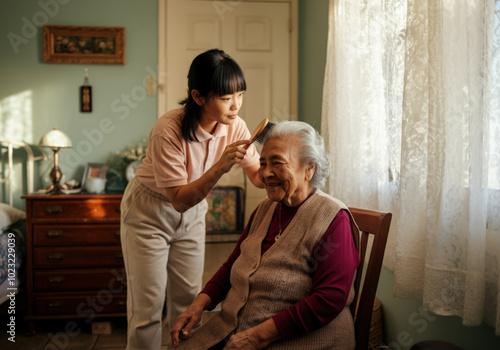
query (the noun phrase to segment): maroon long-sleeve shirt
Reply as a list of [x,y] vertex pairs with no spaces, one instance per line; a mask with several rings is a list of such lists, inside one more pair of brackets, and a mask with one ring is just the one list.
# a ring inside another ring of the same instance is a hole
[[[353,241],[349,215],[345,210],[341,210],[333,220],[314,250],[315,258],[311,264],[312,276],[312,290],[310,295],[290,307],[273,316],[281,336],[285,339],[295,337],[318,329],[332,321],[344,309],[351,287],[355,270],[359,263],[359,256]],[[211,298],[213,308],[224,299],[230,288],[230,272],[233,264],[240,254],[240,246],[247,236],[255,214],[255,210],[230,256],[210,280],[202,291]],[[275,241],[275,237],[278,233],[280,224],[278,214],[281,204],[277,204],[276,209],[266,237],[262,243],[261,256],[269,249]],[[302,204],[295,207],[281,206],[281,225],[283,230]]]

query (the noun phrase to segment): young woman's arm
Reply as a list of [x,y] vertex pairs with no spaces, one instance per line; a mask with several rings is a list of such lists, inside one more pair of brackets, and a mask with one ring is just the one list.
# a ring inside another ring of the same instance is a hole
[[[249,140],[240,140],[226,147],[222,156],[213,166],[198,179],[185,185],[166,188],[168,198],[176,211],[183,213],[203,200],[213,188],[222,176],[230,170],[234,164],[241,162],[246,153],[246,149],[242,146],[248,144]],[[252,183],[256,180],[251,179]]]
[[260,166],[258,162],[252,166],[243,169],[248,177],[252,183],[254,185],[259,188],[264,188],[264,184],[259,177],[258,172]]

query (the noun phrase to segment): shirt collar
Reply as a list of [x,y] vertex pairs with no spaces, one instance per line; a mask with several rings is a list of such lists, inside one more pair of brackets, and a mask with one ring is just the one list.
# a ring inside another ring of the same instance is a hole
[[200,126],[199,125],[196,131],[195,135],[197,139],[201,142],[214,138],[217,138],[225,136],[228,134],[228,125],[222,124],[223,123],[218,123],[213,135],[207,132]]

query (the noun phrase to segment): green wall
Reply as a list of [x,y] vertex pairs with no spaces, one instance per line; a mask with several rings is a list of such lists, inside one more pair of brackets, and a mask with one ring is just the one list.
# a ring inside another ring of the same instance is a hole
[[394,281],[394,273],[383,267],[377,291],[377,298],[381,301],[385,339],[391,350],[402,349],[407,349],[416,342],[429,339],[447,341],[461,347],[465,350],[500,350],[500,336],[495,336],[493,328],[487,325],[474,327],[463,326],[461,318],[454,316],[439,316],[423,311],[421,300],[415,298],[405,299],[393,297]]
[[[10,119],[7,125],[5,113],[0,123],[0,137],[10,137],[20,135],[20,139],[37,143],[43,134],[56,126],[70,137],[74,148],[60,151],[60,166],[67,179],[76,178],[80,181],[86,162],[105,162],[112,151],[118,151],[146,137],[157,118],[157,97],[144,95],[144,78],[148,75],[156,75],[158,55],[158,29],[157,0],[136,1],[132,0],[72,0],[40,0],[36,1],[20,0],[2,0],[0,6],[0,108],[21,109],[20,115]],[[126,33],[126,65],[87,64],[59,64],[43,62],[42,24],[125,27]],[[89,78],[93,91],[93,113],[79,113],[79,87],[83,84],[85,67],[89,68]]]
[[299,112],[298,119],[311,124],[320,132],[323,83],[326,59],[328,24],[328,18],[329,0],[315,0],[311,1],[299,0],[299,103],[298,110]]

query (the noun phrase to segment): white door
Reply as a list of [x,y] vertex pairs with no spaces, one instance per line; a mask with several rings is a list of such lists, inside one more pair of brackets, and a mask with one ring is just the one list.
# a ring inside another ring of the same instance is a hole
[[[186,97],[187,89],[187,74],[190,64],[195,56],[209,49],[216,48],[222,49],[237,61],[243,69],[247,82],[247,88],[240,114],[252,131],[264,117],[271,120],[296,119],[297,62],[296,45],[296,29],[292,19],[296,14],[296,1],[216,1],[194,0],[166,0],[165,8],[160,7],[160,11],[165,11],[165,23],[160,23],[160,45],[159,110],[160,115],[171,109],[178,107],[178,102]],[[265,195],[265,191],[256,189],[249,181],[247,187],[246,219]],[[220,181],[218,185],[242,185],[243,179],[242,169],[236,169]]]

